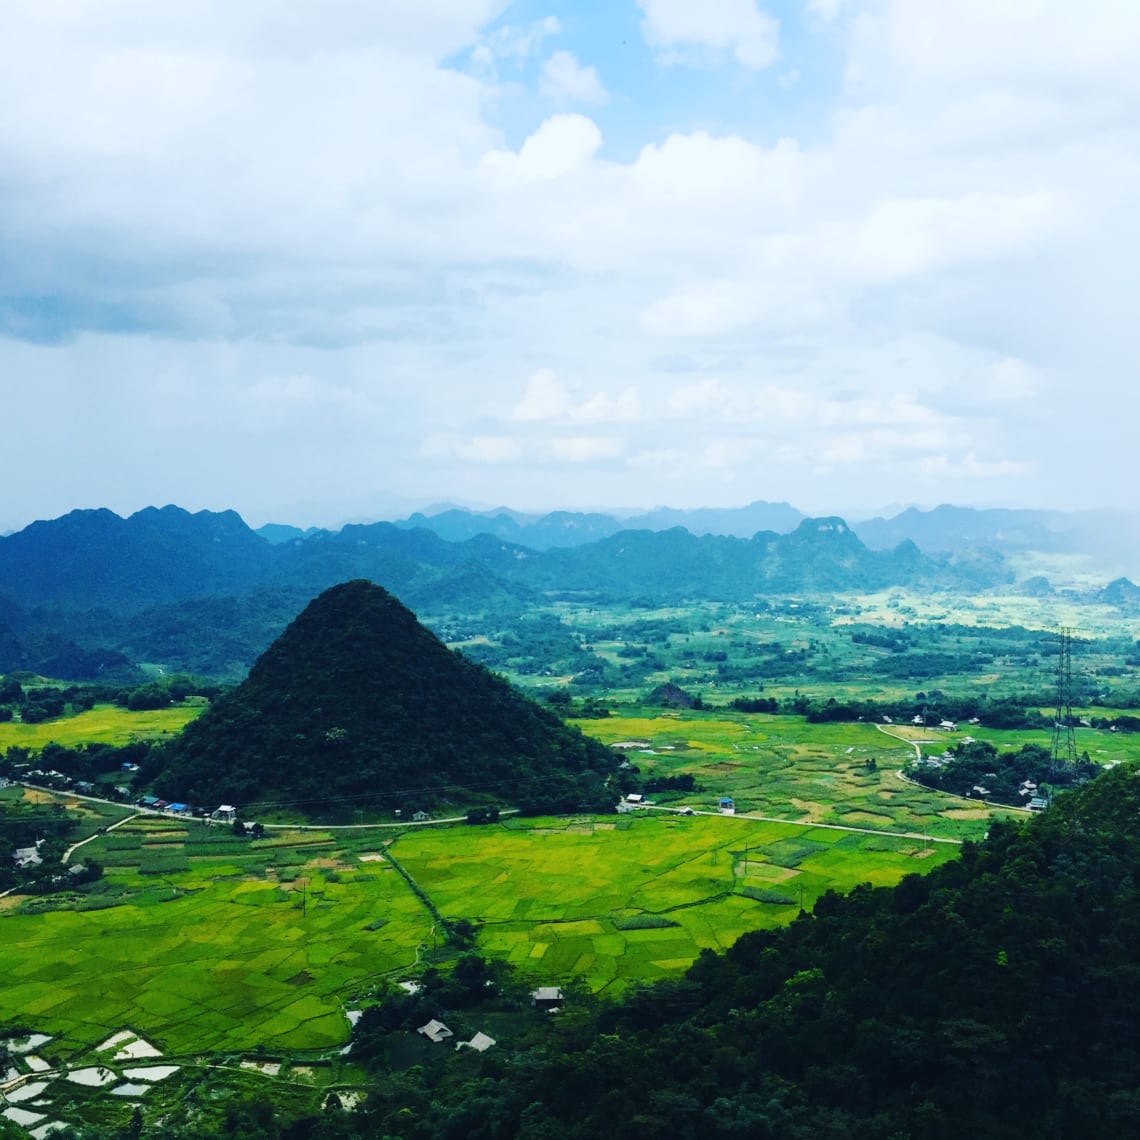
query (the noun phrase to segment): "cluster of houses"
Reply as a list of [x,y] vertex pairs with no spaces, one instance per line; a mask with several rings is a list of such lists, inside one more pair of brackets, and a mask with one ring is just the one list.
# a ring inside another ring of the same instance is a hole
[[[552,1013],[561,1009],[564,999],[563,990],[558,987],[540,987],[531,992],[531,1003],[534,1008]],[[455,1036],[454,1032],[442,1022],[436,1019],[432,1019],[415,1031],[435,1044],[442,1044]],[[456,1050],[468,1048],[480,1053],[485,1051],[496,1044],[496,1040],[479,1030],[467,1041],[456,1042]],[[414,983],[400,983],[409,992],[416,992],[419,986]]]
[[1017,793],[1030,811],[1043,811],[1048,805],[1048,799],[1041,795],[1037,784],[1033,781],[1027,779],[1022,782]]
[[[116,785],[111,796],[105,787],[101,788],[89,781],[75,779],[54,769],[33,768],[23,772],[20,779],[34,785],[54,790],[71,791],[80,795],[99,795],[105,798],[117,798],[124,801],[129,800],[132,794],[131,790],[123,785]],[[139,770],[139,765],[132,763],[124,763],[121,767],[126,774],[132,775]]]
[[[88,781],[75,780],[55,770],[32,769],[23,774],[21,780],[33,785],[58,790],[71,791],[79,795],[97,795],[101,798],[130,802],[135,793],[126,785],[115,785],[110,795],[106,787],[100,787]],[[238,817],[237,808],[231,805],[221,805],[214,809],[164,799],[150,795],[141,795],[133,799],[134,805],[144,810],[179,816],[184,816],[221,822],[234,822]],[[123,764],[123,768],[138,771],[138,765]],[[0,788],[6,787],[11,782],[5,779],[0,781]]]
[[[43,860],[40,850],[45,840],[39,839],[34,845],[15,849],[12,855],[13,862],[17,870],[26,870],[43,865]],[[68,876],[77,877],[86,871],[85,865],[81,863],[75,863],[66,868],[66,874],[56,874],[51,877],[52,883],[59,883],[67,880]]]
[[[948,719],[941,719],[937,725],[928,725],[926,716],[922,714],[916,714],[911,720],[912,726],[934,729],[947,732],[958,732],[958,723]],[[972,726],[980,724],[980,717],[970,717],[967,723]],[[882,717],[883,724],[893,724],[892,718],[886,716]]]
[[[616,811],[620,814],[624,814],[637,810],[655,806],[655,802],[646,798],[642,793],[628,793],[618,803]],[[734,800],[726,795],[719,798],[718,808],[719,814],[735,815],[735,807]],[[683,807],[677,810],[677,814],[688,815],[696,814],[692,807]]]
[[17,868],[22,869],[43,864],[39,849],[43,842],[42,838],[35,845],[16,849],[13,853],[13,859]]
[[232,823],[238,819],[238,809],[232,805],[222,805],[212,810],[206,807],[194,806],[179,802],[171,802],[153,796],[145,795],[136,798],[135,805],[145,810],[176,816],[190,817],[225,823]]
[[936,769],[934,770],[945,768],[954,758],[954,754],[948,749],[938,756],[930,755],[924,755],[917,758],[914,762],[915,768]]

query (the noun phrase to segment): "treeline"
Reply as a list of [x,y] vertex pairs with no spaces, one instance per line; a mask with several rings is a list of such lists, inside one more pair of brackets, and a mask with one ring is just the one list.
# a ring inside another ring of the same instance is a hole
[[11,674],[0,678],[0,723],[18,719],[24,723],[37,724],[86,711],[98,704],[113,703],[133,711],[165,708],[194,695],[214,699],[222,690],[220,685],[195,676],[178,674],[137,685],[95,684],[47,685],[33,675]]
[[[84,711],[93,707],[101,693],[108,693],[89,686],[47,686],[40,684],[28,684],[26,688],[17,677],[8,676],[0,678],[0,723],[18,718],[25,723],[34,724]],[[118,690],[109,691],[116,694]]]

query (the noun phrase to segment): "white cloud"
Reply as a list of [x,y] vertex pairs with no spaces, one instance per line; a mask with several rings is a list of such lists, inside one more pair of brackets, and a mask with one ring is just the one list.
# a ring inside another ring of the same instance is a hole
[[515,408],[512,418],[522,421],[539,421],[554,418],[568,414],[572,404],[569,392],[564,384],[552,369],[541,369],[530,378],[523,399]]
[[524,450],[522,442],[516,438],[505,435],[478,435],[470,437],[448,434],[431,434],[424,442],[421,449],[423,455],[428,459],[455,458],[479,465],[499,465],[517,462],[523,457]]
[[643,13],[642,32],[649,43],[662,49],[701,48],[730,52],[741,65],[753,69],[767,68],[778,59],[779,22],[760,8],[755,0],[702,0],[701,4],[686,0],[638,0],[638,6]]
[[549,454],[558,460],[574,463],[584,463],[617,458],[626,448],[623,440],[610,437],[581,437],[554,437],[548,442]]
[[589,161],[602,144],[602,133],[591,119],[576,113],[565,113],[549,117],[526,139],[517,153],[498,150],[485,153],[480,165],[501,183],[523,183],[547,181],[571,173]]
[[833,22],[847,4],[849,0],[807,0],[806,9],[809,14],[827,23]]
[[974,480],[1016,477],[1033,475],[1038,467],[1035,463],[1015,460],[982,460],[972,453],[958,456],[929,456],[918,461],[915,470],[924,477],[935,477],[941,481],[963,478]]
[[[673,71],[623,75],[621,123],[565,112],[600,95],[581,60],[550,48],[557,20],[496,28],[497,0],[412,0],[317,7],[195,0],[169,7],[130,0],[0,1],[0,169],[0,375],[28,377],[19,398],[5,391],[10,439],[34,438],[45,411],[37,386],[65,405],[85,389],[140,417],[155,451],[135,471],[176,470],[177,432],[239,436],[291,488],[321,482],[322,455],[342,488],[386,481],[447,496],[460,484],[499,502],[519,493],[650,501],[735,485],[794,498],[826,466],[849,497],[894,498],[915,479],[946,494],[1074,495],[1069,477],[1036,459],[1068,448],[1091,496],[1124,498],[1133,480],[1129,427],[1140,414],[1140,337],[1129,300],[1140,247],[1140,70],[1132,66],[1140,7],[1119,1],[963,0],[963,4],[814,0],[807,7],[830,52],[847,52],[847,87],[819,113],[818,59],[788,58],[805,76],[758,117],[744,104],[716,106],[716,84],[690,105]],[[665,57],[772,62],[778,28],[755,2],[642,3],[644,34]],[[235,447],[217,495],[238,484],[243,453]],[[497,69],[525,78],[531,96],[499,84]],[[725,99],[762,86],[733,72]],[[557,464],[574,464],[575,480],[558,493]],[[151,447],[111,433],[127,457]],[[532,96],[544,81],[556,108]]]
[[1140,9],[1130,0],[1093,0],[1082,6],[1067,0],[959,0],[954,5],[917,4],[910,0],[880,0],[869,5],[856,38],[855,67],[873,59],[890,64],[891,75],[919,88],[964,91],[986,86],[1055,89],[1060,82],[1075,94],[1094,88],[1136,92],[1140,84],[1136,71],[1134,46],[1140,33]]
[[557,50],[544,64],[540,88],[543,94],[558,103],[583,103],[591,105],[602,105],[608,101],[608,94],[594,67],[581,65],[571,52]]
[[549,16],[522,27],[508,25],[496,29],[481,41],[494,58],[516,59],[525,58],[538,52],[547,38],[557,35],[561,32],[561,24],[555,16]]
[[774,147],[765,148],[737,136],[715,137],[702,130],[691,134],[671,134],[660,144],[650,144],[641,150],[630,172],[637,191],[646,198],[678,206],[714,207],[731,204],[751,208],[793,205],[801,195],[809,170],[808,161],[795,140],[781,138]]
[[522,399],[514,408],[511,416],[515,421],[530,422],[565,419],[583,422],[610,422],[636,419],[640,413],[640,400],[636,389],[628,388],[614,398],[601,391],[587,397],[580,396],[576,386],[567,385],[552,369],[541,369],[531,376]]
[[956,198],[888,198],[877,203],[853,236],[849,249],[854,271],[871,279],[899,280],[966,264],[998,261],[1052,237],[1062,219],[1059,205],[1052,195],[1044,193],[1004,195],[971,194]]

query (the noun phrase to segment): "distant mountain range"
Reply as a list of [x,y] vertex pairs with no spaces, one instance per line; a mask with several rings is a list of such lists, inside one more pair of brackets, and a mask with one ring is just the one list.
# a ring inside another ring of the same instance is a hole
[[[989,549],[1006,555],[1030,552],[1085,555],[1111,574],[1123,572],[1140,573],[1140,514],[1112,510],[1064,511],[1017,509],[974,509],[943,504],[929,511],[911,507],[889,518],[877,517],[850,524],[859,538],[872,550],[890,550],[909,540],[926,554],[954,553],[974,549]],[[402,529],[426,529],[453,543],[485,534],[537,550],[586,545],[628,530],[661,531],[681,526],[695,536],[714,535],[749,538],[761,531],[790,534],[807,516],[788,504],[757,501],[741,508],[661,509],[630,515],[557,511],[537,516],[502,508],[481,512],[450,506],[396,520],[393,525]],[[273,543],[292,541],[325,532],[268,524],[256,532]]]
[[856,524],[855,529],[864,542],[873,549],[889,549],[908,538],[927,553],[958,551],[967,548],[989,548],[1006,554],[1034,551],[1048,553],[1084,554],[1104,563],[1140,563],[1140,514],[1107,510],[1068,512],[1039,510],[977,509],[943,505],[926,512],[911,507],[890,519],[876,518]]
[[450,541],[458,541],[486,534],[538,550],[581,545],[599,540],[627,530],[661,531],[681,526],[695,536],[710,534],[749,538],[762,530],[781,534],[791,532],[806,517],[788,504],[757,501],[744,507],[728,509],[708,508],[685,510],[663,508],[623,518],[606,514],[557,511],[539,516],[529,516],[505,510],[481,513],[452,508],[430,516],[417,513],[394,524],[404,529],[421,528],[431,530]]
[[[557,512],[532,519],[501,511],[488,517],[452,508],[434,516],[305,532],[279,525],[254,533],[233,511],[190,513],[177,507],[147,508],[125,519],[107,510],[76,511],[0,539],[0,672],[27,669],[71,679],[120,674],[141,661],[213,675],[241,675],[306,601],[338,582],[363,578],[382,585],[415,610],[473,617],[493,612],[500,622],[522,615],[535,598],[557,596],[658,604],[690,600],[748,601],[766,595],[866,591],[898,586],[978,590],[1009,582],[1014,577],[1001,552],[1061,548],[1107,524],[1102,516],[1052,516],[1042,512],[990,512],[944,507],[932,512],[907,511],[892,520],[874,519],[853,529],[838,517],[806,519],[784,504],[756,503],[739,511],[655,512],[637,518],[661,524],[684,515],[696,530],[718,526],[744,528],[771,517],[789,530],[764,529],[748,536],[696,532],[676,525],[667,529],[637,528],[606,516]],[[484,525],[548,538],[543,548],[480,529]],[[1104,601],[1133,606],[1128,584],[1116,584]],[[588,541],[566,541],[613,526],[620,529]],[[1120,546],[1133,531],[1115,515]],[[425,520],[457,538],[412,523]],[[1035,578],[1033,591],[1048,591],[1049,583]]]

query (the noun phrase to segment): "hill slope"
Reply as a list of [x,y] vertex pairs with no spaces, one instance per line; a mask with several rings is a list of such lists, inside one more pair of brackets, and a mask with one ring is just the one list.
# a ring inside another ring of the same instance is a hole
[[329,589],[309,604],[259,659],[244,682],[220,699],[170,747],[159,786],[160,793],[200,802],[227,800],[248,806],[269,801],[296,803],[306,809],[325,809],[348,798],[383,806],[429,807],[449,794],[463,801],[474,795],[534,807],[607,806],[604,777],[614,764],[610,753],[510,687],[505,681],[448,649],[389,593],[367,581],[355,580]]

